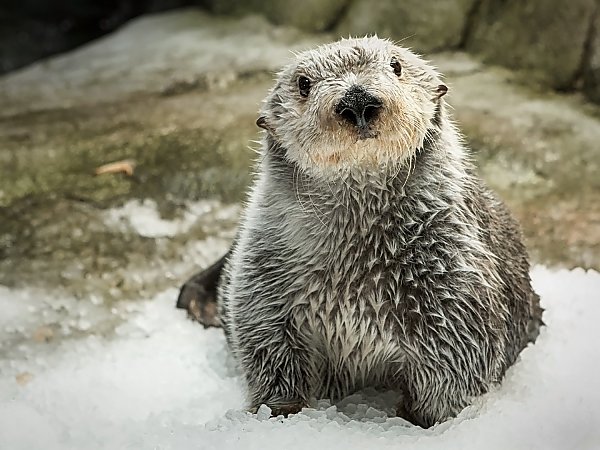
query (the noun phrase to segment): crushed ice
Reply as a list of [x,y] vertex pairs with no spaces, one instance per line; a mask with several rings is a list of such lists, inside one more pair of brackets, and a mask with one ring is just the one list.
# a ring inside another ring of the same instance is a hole
[[[244,411],[243,381],[227,351],[221,329],[206,330],[185,318],[185,313],[172,307],[177,293],[173,288],[147,301],[125,303],[112,313],[98,301],[57,300],[50,310],[38,307],[40,292],[0,288],[0,340],[11,345],[0,346],[0,449],[188,449],[273,449],[320,448],[349,450],[385,448],[446,449],[484,449],[529,448],[533,449],[600,448],[600,355],[598,318],[600,314],[600,274],[593,272],[557,270],[536,267],[531,274],[536,288],[542,296],[546,324],[536,344],[527,348],[499,387],[477,399],[456,418],[425,431],[393,416],[396,395],[368,390],[352,395],[335,405],[324,399],[290,418],[271,418],[266,405],[254,415]],[[50,319],[39,312],[62,314],[76,335],[48,342],[28,339]],[[114,314],[120,318],[109,333],[97,333],[99,318]]]

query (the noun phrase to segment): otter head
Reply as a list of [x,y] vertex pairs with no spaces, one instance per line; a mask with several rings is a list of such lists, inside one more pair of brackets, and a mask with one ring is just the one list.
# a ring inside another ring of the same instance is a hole
[[422,147],[427,134],[438,123],[441,112],[441,98],[447,91],[433,67],[408,50],[376,37],[368,37],[357,39],[345,39],[298,54],[295,61],[281,71],[274,87],[269,94],[257,122],[286,153],[286,157],[308,172],[331,173],[350,168],[368,169],[400,164]]

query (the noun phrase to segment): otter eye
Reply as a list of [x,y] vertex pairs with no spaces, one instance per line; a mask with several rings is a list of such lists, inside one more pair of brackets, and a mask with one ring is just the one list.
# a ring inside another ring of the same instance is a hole
[[399,61],[395,58],[395,57],[391,59],[390,65],[393,69],[394,73],[396,76],[400,76],[402,72],[402,67]]
[[300,76],[298,79],[298,84],[299,92],[302,97],[308,97],[310,88],[311,86],[311,82],[308,78],[304,76]]

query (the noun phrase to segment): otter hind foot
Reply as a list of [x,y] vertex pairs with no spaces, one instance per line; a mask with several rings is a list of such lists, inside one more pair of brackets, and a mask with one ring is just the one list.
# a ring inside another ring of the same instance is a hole
[[190,318],[202,324],[205,328],[212,327],[222,327],[217,313],[218,309],[216,300],[212,294],[201,287],[192,286],[185,284],[181,289],[177,304],[177,308],[186,309]]
[[428,428],[428,426],[418,420],[415,416],[408,408],[403,399],[397,403],[396,408],[396,416],[401,418],[411,423],[412,425],[419,426],[422,428]]
[[296,414],[300,412],[305,405],[299,402],[281,405],[272,407],[271,412],[272,417],[276,417],[282,415],[287,418],[291,414]]
[[180,290],[176,305],[178,308],[187,310],[189,317],[202,324],[205,328],[212,327],[221,327],[222,325],[218,316],[217,293],[217,287],[227,254],[225,256],[208,268],[196,274],[183,284]]

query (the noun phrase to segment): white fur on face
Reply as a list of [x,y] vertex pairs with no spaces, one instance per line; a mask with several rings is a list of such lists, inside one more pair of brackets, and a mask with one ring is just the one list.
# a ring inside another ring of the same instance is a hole
[[[375,168],[398,164],[409,159],[423,143],[439,102],[435,92],[440,82],[439,76],[431,66],[408,50],[376,37],[357,39],[346,39],[299,54],[294,62],[281,72],[277,84],[266,100],[263,115],[271,128],[275,139],[286,149],[288,158],[305,170],[317,174],[335,174],[342,170],[354,168]],[[377,137],[361,140],[357,129],[335,112],[336,105],[351,86],[359,86],[382,101],[383,105],[370,129]],[[305,76],[311,80],[311,88],[308,97],[301,97],[298,87],[298,76]],[[398,77],[389,63],[395,57],[402,66],[402,74]]]

